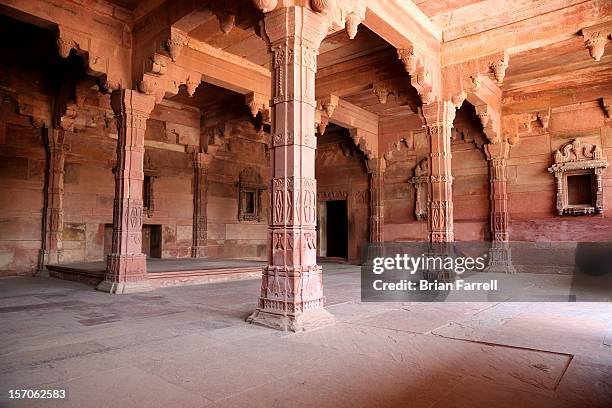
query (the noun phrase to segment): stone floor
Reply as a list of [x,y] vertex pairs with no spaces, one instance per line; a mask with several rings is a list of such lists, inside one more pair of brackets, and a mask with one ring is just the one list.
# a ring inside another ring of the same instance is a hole
[[[203,270],[226,268],[237,268],[253,266],[264,266],[265,262],[258,261],[240,260],[212,259],[208,258],[204,259],[185,258],[181,259],[165,259],[147,258],[147,273],[156,273],[178,271]],[[106,264],[103,260],[96,262],[80,262],[61,264],[55,266],[91,272],[98,272],[102,275],[106,268]]]
[[[146,294],[114,296],[98,292],[82,284],[46,278],[0,278],[0,406],[15,407],[335,407],[540,407],[595,408],[612,407],[612,304],[598,303],[428,303],[360,304],[358,266],[325,264],[324,269],[328,308],[338,319],[335,325],[306,333],[288,334],[246,324],[244,320],[254,308],[260,282],[255,280],[160,289]],[[68,387],[68,401],[8,401],[7,389]]]

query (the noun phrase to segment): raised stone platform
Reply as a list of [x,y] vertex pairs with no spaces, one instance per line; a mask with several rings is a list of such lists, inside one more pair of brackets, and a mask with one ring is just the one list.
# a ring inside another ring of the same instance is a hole
[[[150,283],[155,287],[161,287],[181,285],[199,284],[261,278],[262,267],[266,264],[260,261],[220,259],[186,258],[184,259],[147,259],[147,270]],[[47,265],[49,276],[61,279],[81,282],[96,286],[104,279],[106,263],[102,261],[96,262],[83,262],[51,265]]]

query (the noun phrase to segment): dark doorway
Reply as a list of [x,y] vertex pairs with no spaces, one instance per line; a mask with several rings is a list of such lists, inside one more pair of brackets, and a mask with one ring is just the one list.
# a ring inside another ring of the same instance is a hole
[[326,208],[327,212],[326,221],[326,233],[327,251],[326,256],[332,258],[348,258],[348,225],[347,200],[339,200],[337,201],[326,201]]
[[162,258],[161,249],[161,225],[143,225],[142,232],[142,252],[147,255],[148,258]]

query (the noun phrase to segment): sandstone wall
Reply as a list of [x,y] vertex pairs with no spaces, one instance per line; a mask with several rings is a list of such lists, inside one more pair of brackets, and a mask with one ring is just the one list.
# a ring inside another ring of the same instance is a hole
[[[546,169],[552,165],[554,152],[566,143],[576,138],[600,146],[612,166],[612,123],[606,118],[599,101],[552,108],[548,129],[538,121],[531,123],[531,130],[520,134],[519,140],[511,149],[508,164],[509,228],[511,241],[599,241],[612,239],[612,167],[604,172],[604,198],[606,210],[604,215],[590,216],[558,216],[556,212],[556,189],[554,176]],[[452,145],[452,161],[455,240],[460,241],[490,240],[489,210],[489,172],[488,163],[482,149],[484,137],[472,120],[460,110],[457,114]],[[413,241],[427,239],[427,221],[417,221],[414,215],[415,188],[409,181],[414,174],[415,167],[428,153],[426,136],[423,131],[403,131],[394,123],[381,123],[382,141],[395,139],[401,141],[388,144],[388,162],[385,177],[385,240],[390,241]]]
[[[263,129],[259,129],[249,120],[250,114],[243,104],[235,109],[226,111],[213,115],[205,115],[204,128],[213,158],[208,172],[207,219],[207,251],[209,257],[220,258],[250,259],[267,260],[267,237],[268,233],[270,160],[267,144],[270,136]],[[249,167],[259,174],[265,188],[262,192],[259,212],[260,220],[239,221],[239,174]]]
[[318,137],[317,146],[315,174],[317,181],[317,194],[319,203],[332,200],[346,200],[348,217],[348,262],[353,263],[360,263],[362,246],[368,242],[369,236],[369,217],[370,211],[369,178],[365,165],[365,157],[356,147],[348,135],[348,131],[342,130],[334,132],[330,132]]
[[530,134],[521,135],[517,144],[511,149],[508,170],[509,211],[510,217],[510,240],[531,241],[588,241],[611,240],[612,233],[612,168],[608,167],[604,173],[604,201],[606,210],[604,215],[592,216],[564,216],[560,217],[556,215],[556,194],[554,177],[546,170],[553,162],[553,153],[564,144],[576,138],[600,146],[609,163],[612,164],[612,124],[597,101],[565,106],[552,109],[548,129],[544,129],[539,122],[534,122]]

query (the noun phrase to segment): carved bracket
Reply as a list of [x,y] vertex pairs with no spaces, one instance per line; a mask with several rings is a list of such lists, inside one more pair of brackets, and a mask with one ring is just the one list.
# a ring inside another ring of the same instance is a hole
[[100,39],[91,37],[84,33],[75,31],[64,26],[60,25],[57,43],[59,54],[64,58],[68,58],[73,49],[84,61],[89,75],[103,79],[100,87],[103,92],[107,92],[121,88],[125,88],[129,85],[127,77],[127,68],[122,66],[117,66],[112,62],[121,61],[120,55],[125,53],[126,60],[129,60],[129,50],[124,48],[103,43]]
[[339,97],[335,95],[331,94],[325,97],[317,99],[317,105],[315,111],[315,125],[320,135],[323,135],[331,117],[332,117],[334,112],[338,105]]
[[590,55],[595,61],[599,61],[604,54],[606,45],[612,35],[612,23],[606,23],[587,28],[583,28],[581,31],[584,41],[585,46],[589,51]]
[[253,92],[245,95],[245,103],[249,108],[252,116],[256,117],[258,113],[262,113],[263,123],[270,123],[270,111],[269,100],[263,95]]
[[502,129],[505,141],[506,140],[512,145],[517,144],[520,134],[526,133],[530,133],[532,129],[532,124],[537,118],[537,113],[524,113],[522,114],[516,114],[504,115],[502,118]]
[[409,48],[398,49],[397,51],[398,57],[404,65],[405,69],[410,75],[411,85],[416,89],[424,104],[428,104],[435,101],[435,95],[433,92],[433,79],[431,74],[425,67],[423,63],[423,59],[416,54],[414,47],[407,47]]

